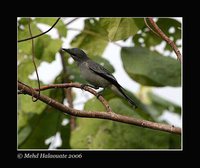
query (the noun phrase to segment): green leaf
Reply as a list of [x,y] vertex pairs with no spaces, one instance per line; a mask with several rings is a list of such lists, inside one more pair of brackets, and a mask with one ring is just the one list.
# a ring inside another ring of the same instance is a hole
[[[53,39],[48,35],[44,35],[35,39],[34,40],[35,52],[35,56],[36,58],[44,61],[51,62],[55,59],[55,54],[58,52],[62,45],[62,43],[61,39]],[[32,47],[31,40],[27,41],[26,41],[18,43],[18,54],[20,58],[22,58],[26,55],[28,56],[32,56]],[[24,29],[18,29],[18,39],[24,39],[30,37],[30,34],[28,29],[28,25],[24,26]],[[36,23],[38,22],[35,22],[41,19],[38,18],[31,22],[31,29],[33,36],[41,33],[41,31],[37,28]],[[45,22],[50,23],[54,20],[55,23],[55,19],[52,18],[48,19],[43,18],[41,21]],[[62,23],[61,21],[60,23]]]
[[70,43],[72,47],[80,48],[86,51],[86,52],[89,56],[91,55],[95,56],[97,55],[101,56],[108,43],[107,34],[107,32],[100,26],[99,22],[95,19],[86,19],[85,21],[85,25],[83,31],[74,38]]
[[144,18],[133,18],[134,21],[138,29],[140,29],[141,30],[144,26],[145,28],[145,25]]
[[[20,109],[18,105],[18,122],[17,121],[18,125],[18,129],[20,129],[26,125],[28,120],[28,116],[27,113],[22,112],[21,109],[21,107]],[[18,97],[18,103],[19,105],[19,101],[21,101],[20,97],[19,99]]]
[[170,149],[181,149],[181,136],[177,135],[171,134],[170,138],[170,142],[169,143],[170,145]]
[[[173,41],[175,42],[179,39],[181,39],[181,23],[178,21],[174,19],[168,18],[158,18],[157,22],[156,23],[163,32],[169,37],[173,37]],[[157,36],[151,31],[147,31],[147,27],[145,25],[141,30],[141,32],[133,36],[133,41],[136,46],[141,46],[143,43],[147,48],[154,47],[160,44],[163,40],[163,39]],[[172,47],[168,44],[166,44],[164,48],[164,50],[166,50],[173,51]],[[174,28],[174,32],[170,33],[169,31],[172,27]],[[143,39],[144,42],[141,43],[137,40],[142,39]],[[180,45],[176,47],[181,47],[181,45]]]
[[[68,124],[64,126],[62,125],[60,126],[59,131],[61,135],[62,144],[59,148],[58,146],[58,149],[70,149],[71,148],[70,145],[70,133],[71,135],[70,129],[70,125]],[[64,119],[64,116],[63,117]],[[66,119],[66,116],[65,117]]]
[[[30,36],[30,34],[28,26],[28,21],[29,23],[28,19],[26,22],[26,18],[23,18],[21,21],[22,21],[21,23],[23,23],[24,27],[23,29],[19,28],[18,29],[18,40],[24,39],[25,38],[29,38]],[[38,28],[33,20],[32,19],[30,23],[31,31],[33,36],[41,33],[41,30],[39,29]],[[26,41],[18,43],[19,44],[24,44],[22,43],[27,42],[29,41]],[[18,21],[20,22],[20,20]]]
[[140,47],[123,47],[121,51],[121,56],[123,64],[125,70],[131,78],[143,85],[150,86],[180,86],[181,84],[181,67],[180,63],[176,60],[170,57],[165,57],[160,54],[156,52],[150,51],[149,49]]
[[[149,32],[143,31],[147,28],[144,28],[141,30],[142,32],[133,36],[133,41],[136,46],[141,46],[143,43],[145,46],[145,47],[149,48],[153,46],[159,45],[163,40],[163,39],[157,36],[152,32],[151,31]],[[139,41],[141,39],[145,42],[139,42]]]
[[[24,139],[23,143],[22,141],[19,147],[21,149],[45,149],[49,147],[47,146],[50,146],[45,144],[45,140],[50,137],[55,135],[57,131],[57,123],[59,118],[61,114],[59,111],[57,111],[51,108],[52,109],[46,109],[39,115],[35,114],[29,121],[29,125],[25,126],[28,127],[29,127],[29,132],[27,132],[26,139]],[[22,133],[20,130],[19,135],[19,137],[23,136],[20,134],[24,133],[24,130]],[[22,135],[25,136],[24,134]]]
[[[20,109],[18,106],[18,130],[20,130],[22,128],[27,126],[27,124],[34,114],[38,115],[41,114],[46,107],[46,104],[40,101],[34,102],[32,100],[31,96],[23,95],[19,95],[18,98],[18,103],[19,101],[21,105]],[[48,95],[47,93],[46,95]]]
[[[156,23],[159,27],[168,37],[172,36],[174,39],[175,42],[176,40],[181,38],[181,23],[179,21],[169,18],[159,18],[157,22]],[[175,31],[172,33],[169,32],[169,31],[171,27],[173,27]]]
[[100,101],[97,100],[95,96],[94,98],[91,99],[86,102],[84,106],[84,110],[89,110],[93,111],[98,109],[100,111],[105,111],[105,108]]
[[[39,114],[45,109],[46,106],[47,105],[40,101],[34,102],[33,103],[31,96],[20,94],[22,95],[18,95],[18,129],[20,129],[27,124],[27,122],[29,118],[29,113],[33,113],[32,112]],[[23,58],[25,59],[21,60],[19,65],[18,66],[18,80],[34,88],[39,86],[36,80],[30,80],[29,77],[35,70],[33,65],[32,60],[29,56],[28,58]],[[49,96],[49,90],[45,91],[42,93]],[[39,60],[35,59],[36,65],[38,65],[38,61]],[[40,80],[40,82],[42,86],[42,82]]]
[[[30,39],[29,41],[25,41],[21,42],[18,43],[18,53],[20,53],[24,55],[31,56],[32,54],[32,43]],[[28,27],[28,25],[24,25],[24,29],[19,29],[18,27],[18,40],[26,39],[27,38],[31,37],[30,34]],[[31,22],[31,31],[33,36],[41,33],[41,32],[35,24],[34,22]]]
[[144,24],[144,22],[142,18],[107,18],[100,18],[100,22],[101,26],[105,28],[106,29],[108,33],[108,37],[110,41],[114,41],[123,40],[131,36],[136,34]]
[[[44,39],[42,38],[38,38],[35,43],[35,57],[39,59],[42,59],[42,56],[44,52],[45,48],[48,43],[44,43]],[[49,42],[49,41],[50,40],[46,41]]]
[[[53,27],[57,29],[60,36],[61,37],[66,37],[67,35],[67,29],[65,25],[61,19],[57,22],[57,23],[55,27]],[[38,23],[41,23],[46,24],[50,26],[54,26],[53,25],[56,21],[58,18],[46,18],[42,17],[44,18],[37,18],[34,20]]]
[[25,83],[30,81],[28,78],[28,76],[32,74],[34,71],[34,66],[30,57],[29,58],[25,58],[21,60],[19,65],[18,66],[18,80],[22,81],[26,82]]
[[57,52],[58,52],[62,45],[62,41],[59,39],[51,39],[48,35],[44,35],[42,38],[38,38],[35,43],[35,57],[44,61],[51,62],[55,59],[55,56]]
[[[45,144],[45,140],[53,136],[58,132],[62,133],[61,134],[62,142],[62,148],[69,148],[69,136],[70,134],[69,129],[69,125],[62,126],[61,124],[63,119],[67,117],[61,113],[57,110],[52,107],[45,106],[47,107],[39,114],[35,114],[35,111],[29,112],[28,120],[26,125],[20,129],[17,130],[19,130],[18,137],[18,145],[20,149],[45,149],[49,147],[49,145]],[[51,97],[60,102],[62,102],[64,98],[62,92],[62,90],[58,89],[54,90],[51,90],[50,97]],[[37,104],[39,103],[37,100]]]
[[43,60],[49,62],[51,62],[55,60],[55,56],[56,54],[62,46],[62,41],[59,39],[51,39],[51,40],[48,46],[44,49]]
[[180,114],[181,114],[181,107],[178,105],[159,96],[152,92],[150,92],[149,91],[148,96],[150,99],[152,103],[152,105],[153,105],[157,107],[159,107],[163,110],[165,109],[170,111],[173,112]]
[[32,130],[30,126],[27,126],[23,128],[19,131],[18,136],[18,145],[22,144],[28,137],[30,134]]
[[[23,17],[18,20],[19,25],[24,25],[22,26],[29,24],[29,18],[27,18]],[[32,23],[32,20],[31,21]]]
[[34,113],[38,114],[43,113],[41,112],[45,109],[46,105],[47,104],[45,104],[40,101],[36,102],[38,103],[33,102],[31,96],[20,95],[18,98],[18,101],[20,101],[22,105],[21,104],[21,108],[18,108],[19,119],[18,124],[20,127],[26,124],[28,118],[30,114],[28,113]]
[[[41,112],[45,109],[46,105],[46,104],[40,101],[36,102],[38,103],[33,102],[31,96],[27,96],[23,95],[25,96],[21,95],[24,97],[21,97],[21,100],[23,103],[21,110],[23,113],[31,113],[33,112],[38,114],[43,113]],[[45,94],[43,91],[43,94],[48,95],[47,93],[50,91],[46,91]]]
[[[35,70],[32,60],[32,58],[28,57],[24,57],[20,62],[18,66],[18,80],[27,84],[31,86],[32,87],[38,87],[37,81],[35,80],[31,80],[29,79],[29,75],[31,75]],[[40,61],[37,59],[35,59],[36,66],[38,67],[41,62],[42,61]]]
[[[72,133],[70,142],[72,149],[166,149],[170,148],[169,140],[171,135],[168,133],[143,128],[132,125],[101,119],[77,118],[77,125],[76,129]],[[120,99],[117,98],[109,100],[109,104],[114,111],[121,114],[125,115],[129,115],[133,116],[137,118],[142,118],[128,106],[126,106]],[[92,102],[90,101],[85,104],[85,110],[92,110],[99,111],[103,110],[101,105],[99,104],[98,100]]]
[[[142,118],[151,121],[155,121],[154,116],[152,113],[152,112],[148,105],[145,104],[132,93],[126,90],[124,90],[125,94],[127,95],[137,104],[138,108],[136,109],[134,109],[126,99],[121,95],[118,94],[120,93],[115,92],[112,90],[108,88],[106,88],[99,92],[99,94],[101,94],[107,101],[116,98],[116,97],[120,99],[123,103],[129,107],[130,107]],[[91,106],[92,108],[94,105],[94,111],[96,107],[96,106],[101,107],[102,107],[101,111],[105,111],[106,110],[104,106],[99,102],[96,103],[96,97],[93,98],[87,101],[86,105],[85,103],[85,108],[87,108],[87,106]],[[92,103],[95,102],[95,104]]]
[[[37,80],[31,80],[29,79],[29,75],[30,75],[35,71],[34,66],[32,62],[32,59],[28,57],[29,58],[24,59],[18,66],[18,80],[34,88],[38,87],[38,85]],[[19,112],[26,113],[33,112],[33,111],[38,114],[42,112],[46,106],[47,105],[42,102],[41,101],[33,102],[31,96],[29,96],[21,94],[21,95],[18,96],[18,100],[19,106],[17,106],[21,108],[18,108]],[[48,96],[50,91],[48,90],[44,91],[43,90],[43,94],[47,95]],[[35,58],[36,65],[39,65],[39,61],[36,59]],[[42,85],[42,83],[40,80],[40,84]]]

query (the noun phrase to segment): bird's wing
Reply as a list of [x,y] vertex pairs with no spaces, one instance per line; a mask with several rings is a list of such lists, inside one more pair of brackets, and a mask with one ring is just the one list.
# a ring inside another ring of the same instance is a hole
[[122,94],[130,103],[136,107],[137,107],[137,106],[132,99],[127,96],[124,92],[123,90],[124,90],[122,86],[118,83],[114,76],[106,69],[102,66],[101,65],[94,62],[90,62],[91,67],[90,65],[89,68],[89,69],[93,71],[95,73],[107,80],[112,84],[116,86],[117,88]]
[[106,69],[102,66],[94,62],[92,62],[92,66],[90,63],[91,66],[89,68],[95,73],[107,80],[112,84],[116,86],[120,93],[121,92],[122,94],[129,102],[130,103],[134,106],[137,107],[133,100],[125,94],[123,90],[124,90],[122,86],[118,83],[114,76]]
[[95,73],[107,80],[111,83],[115,85],[120,86],[116,79],[115,78],[109,71],[99,64],[98,64],[94,62],[92,62],[92,66],[89,66],[89,69],[93,71]]

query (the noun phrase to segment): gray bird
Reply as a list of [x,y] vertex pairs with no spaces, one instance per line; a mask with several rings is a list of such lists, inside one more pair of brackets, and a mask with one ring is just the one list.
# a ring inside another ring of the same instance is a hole
[[77,64],[80,70],[81,76],[88,82],[93,85],[95,89],[98,89],[100,87],[104,88],[109,87],[112,89],[117,90],[127,99],[129,103],[131,103],[136,109],[137,107],[135,103],[134,103],[132,99],[127,96],[124,92],[124,88],[118,83],[116,79],[109,71],[99,64],[93,61],[87,56],[85,52],[80,49],[77,48],[67,49],[62,48],[62,50],[63,50],[70,54],[70,55],[74,60]]

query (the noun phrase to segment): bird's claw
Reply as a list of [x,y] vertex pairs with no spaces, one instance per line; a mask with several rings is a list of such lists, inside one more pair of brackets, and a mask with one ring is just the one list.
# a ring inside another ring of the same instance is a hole
[[83,90],[85,86],[88,86],[85,84],[81,84],[81,89]]

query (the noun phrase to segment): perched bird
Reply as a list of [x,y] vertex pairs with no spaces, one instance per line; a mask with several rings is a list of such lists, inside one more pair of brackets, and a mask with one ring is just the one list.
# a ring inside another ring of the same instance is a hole
[[128,97],[124,92],[124,88],[118,83],[116,79],[109,71],[99,64],[91,60],[86,54],[83,50],[77,48],[67,49],[62,48],[62,50],[63,50],[70,54],[70,55],[74,60],[77,64],[80,70],[81,76],[88,82],[93,85],[95,89],[98,89],[100,87],[104,88],[109,87],[111,87],[111,89],[118,90],[118,92],[122,94],[128,101],[130,103],[136,108],[137,107],[136,105],[131,98]]

